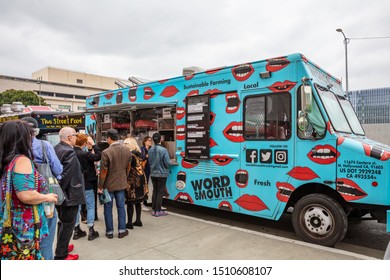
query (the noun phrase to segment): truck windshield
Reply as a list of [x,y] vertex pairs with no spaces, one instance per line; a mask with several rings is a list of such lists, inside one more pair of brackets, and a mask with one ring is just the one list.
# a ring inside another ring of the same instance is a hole
[[335,130],[339,132],[354,133],[361,135],[364,135],[364,132],[351,105],[349,101],[342,97],[336,95],[328,89],[316,84],[315,86],[318,92],[328,114],[330,120]]

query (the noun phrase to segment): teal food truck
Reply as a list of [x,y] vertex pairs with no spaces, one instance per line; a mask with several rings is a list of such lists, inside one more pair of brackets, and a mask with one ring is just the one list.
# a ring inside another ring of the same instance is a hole
[[390,147],[368,139],[341,85],[340,81],[299,53],[285,56],[227,67],[222,67],[182,76],[100,93],[87,98],[86,130],[102,141],[108,128],[116,128],[122,135],[133,134],[140,140],[158,130],[164,137],[171,159],[170,174],[167,184],[171,199],[175,201],[246,214],[277,221],[288,208],[292,211],[292,224],[297,235],[305,241],[327,246],[332,246],[343,239],[347,231],[349,218],[360,218],[368,214],[380,222],[390,224]]

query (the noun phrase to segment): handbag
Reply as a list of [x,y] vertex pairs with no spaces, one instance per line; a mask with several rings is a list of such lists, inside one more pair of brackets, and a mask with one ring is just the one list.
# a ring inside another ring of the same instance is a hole
[[[38,206],[33,204],[34,230],[33,240],[24,241],[20,240],[15,233],[12,227],[11,210],[11,199],[12,195],[11,184],[11,173],[14,167],[16,159],[16,157],[7,168],[6,180],[3,180],[3,187],[5,190],[5,206],[3,220],[4,220],[2,234],[0,243],[1,245],[1,260],[44,260],[42,254],[41,256],[39,239],[40,235],[40,218],[38,212]],[[35,175],[35,185],[37,185],[37,175]]]
[[37,163],[37,167],[38,171],[46,180],[49,188],[49,192],[52,193],[56,194],[58,196],[56,205],[61,205],[65,199],[65,195],[61,187],[58,182],[58,181],[53,174],[50,167],[46,151],[46,148],[43,142],[41,140],[43,158],[42,156],[42,163]]
[[100,205],[101,205],[111,202],[111,197],[107,189],[104,189],[102,194],[99,194],[99,201]]

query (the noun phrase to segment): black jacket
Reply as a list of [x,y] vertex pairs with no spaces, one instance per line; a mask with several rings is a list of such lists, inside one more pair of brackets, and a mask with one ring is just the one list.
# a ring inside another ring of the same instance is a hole
[[59,181],[60,185],[64,192],[66,197],[65,201],[63,203],[64,206],[74,206],[82,204],[85,204],[85,193],[84,180],[79,161],[75,152],[71,146],[63,142],[59,142],[54,148],[56,154],[60,161],[63,166],[63,171],[61,180]]
[[95,165],[95,162],[100,161],[101,157],[101,149],[96,145],[94,145],[93,148],[94,153],[93,153],[89,151],[83,151],[81,148],[77,147],[74,148],[75,151],[78,159],[80,163],[82,172],[83,172],[85,184],[85,189],[88,190],[92,189],[97,188],[97,177]]

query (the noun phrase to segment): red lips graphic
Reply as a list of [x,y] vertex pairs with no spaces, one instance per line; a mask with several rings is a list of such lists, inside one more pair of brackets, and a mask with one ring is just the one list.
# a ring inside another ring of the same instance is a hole
[[360,188],[355,182],[346,178],[338,178],[337,181],[337,185],[336,189],[342,196],[346,201],[350,201],[357,200],[363,198],[367,196],[367,193]]
[[378,159],[382,161],[386,161],[390,159],[390,152],[383,149],[381,147],[369,145],[370,144],[364,144],[363,142],[363,147],[366,155],[373,158]]
[[299,180],[311,180],[316,178],[320,178],[316,173],[309,168],[307,167],[299,167],[299,166],[294,168],[286,174],[290,175],[293,178]]
[[266,70],[271,72],[275,72],[280,70],[286,67],[290,64],[290,61],[285,57],[278,57],[280,58],[275,58],[267,60]]
[[185,108],[183,107],[177,107],[176,110],[176,118],[179,120],[183,119],[183,116],[184,118],[186,111],[185,113]]
[[226,108],[226,113],[230,114],[238,111],[240,106],[240,100],[238,95],[237,92],[233,92],[235,93],[230,93],[226,94],[225,98],[227,103]]
[[254,72],[254,69],[252,65],[250,64],[242,64],[232,68],[232,71],[231,69],[234,78],[238,81],[244,81],[248,79]]
[[196,160],[194,160],[184,159],[185,155],[184,151],[180,153],[180,154],[182,158],[182,159],[181,163],[183,168],[187,168],[187,169],[195,167],[200,163]]
[[137,87],[133,87],[129,90],[128,95],[128,97],[130,101],[131,102],[135,102],[137,98],[136,93]]
[[214,139],[210,137],[209,140],[209,144],[210,148],[215,147],[213,146],[218,146],[218,144],[214,141],[216,140],[212,140]]
[[186,203],[193,204],[194,202],[190,195],[187,193],[183,192],[179,192],[175,197],[174,200],[180,202]]
[[224,166],[230,163],[233,159],[225,155],[216,155],[211,158],[211,160],[216,164],[222,166]]
[[277,182],[276,185],[278,191],[276,195],[277,199],[282,202],[288,202],[289,199],[292,193],[295,189],[296,188],[292,185],[286,182]]
[[111,92],[109,92],[105,94],[104,97],[108,100],[110,100],[113,96],[114,94]]
[[214,112],[210,111],[210,127],[212,125],[215,119],[216,115]]
[[168,86],[162,91],[161,96],[165,97],[166,98],[171,97],[177,94],[179,91],[175,86],[171,85],[172,86]]
[[214,98],[218,96],[217,95],[218,93],[222,93],[222,90],[216,89],[210,89],[204,92],[204,94],[206,94],[210,95],[210,98]]
[[144,99],[147,100],[151,99],[155,94],[155,93],[151,87],[145,87],[144,90]]
[[243,134],[243,127],[242,122],[231,122],[223,131],[224,136],[229,140],[233,142],[242,142],[244,141]]
[[330,145],[326,145],[322,146],[323,145],[317,145],[309,152],[307,156],[308,156],[310,160],[316,163],[321,164],[328,164],[335,163],[340,154],[334,147]]
[[246,210],[251,211],[261,211],[267,209],[268,211],[268,208],[262,200],[258,197],[254,195],[252,195],[244,194],[244,195],[240,197],[234,202],[238,204],[238,205]]
[[248,171],[242,169],[238,169],[235,175],[235,179],[236,183],[239,188],[245,188],[248,184],[249,179],[249,175]]
[[290,91],[296,84],[296,82],[293,82],[286,80],[283,82],[276,82],[267,88],[271,90],[272,92],[276,93]]
[[177,140],[184,140],[186,135],[185,125],[179,125],[177,126],[176,127],[176,136]]
[[232,211],[232,204],[231,206],[230,202],[226,201],[223,201],[219,203],[218,208],[218,209],[228,211]]

